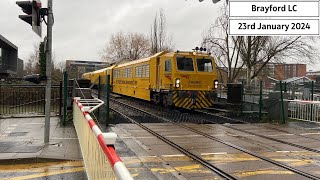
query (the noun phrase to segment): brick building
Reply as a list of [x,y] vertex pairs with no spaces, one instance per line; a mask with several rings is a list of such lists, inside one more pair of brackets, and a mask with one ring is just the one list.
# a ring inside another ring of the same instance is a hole
[[306,75],[306,64],[293,64],[275,63],[268,63],[263,69],[259,76],[257,78],[258,80],[262,80],[264,83],[266,87],[270,87],[275,81],[284,80],[296,77],[305,77]]

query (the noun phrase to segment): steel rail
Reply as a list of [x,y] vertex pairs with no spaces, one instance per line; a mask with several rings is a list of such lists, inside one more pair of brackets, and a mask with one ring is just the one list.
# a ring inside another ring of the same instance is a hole
[[203,136],[221,143],[238,150],[246,153],[263,160],[283,168],[291,171],[298,174],[311,179],[318,179],[320,180],[320,177],[318,177],[314,175],[300,170],[287,165],[273,160],[269,158],[265,157],[241,147],[226,141],[220,139],[208,134],[202,132],[192,128],[173,122],[170,120],[169,119],[158,116],[144,110],[139,109],[135,107],[119,101],[112,99],[114,101],[130,108],[144,113],[164,121],[178,126],[189,130],[195,133],[199,134]]
[[225,172],[214,166],[207,161],[202,158],[201,157],[194,154],[170,140],[154,131],[138,122],[124,114],[115,109],[110,107],[113,111],[117,113],[127,119],[131,122],[139,126],[143,129],[160,139],[165,142],[171,146],[175,148],[187,156],[191,158],[199,163],[205,167],[209,169],[214,172],[221,177],[231,180],[235,180],[236,178]]
[[[307,147],[293,143],[292,143],[277,139],[263,135],[262,135],[248,131],[247,131],[233,127],[232,127],[228,125],[218,124],[220,125],[224,127],[225,127],[242,132],[253,135],[264,138],[270,140],[285,144],[295,147],[303,149],[311,152],[320,153],[320,150],[315,149]],[[229,120],[233,119],[231,118],[225,117],[216,115],[208,112],[196,111],[199,112],[200,112],[221,118],[225,118]],[[287,132],[288,133],[293,135],[302,136],[300,135],[296,134]],[[212,122],[214,121],[207,120],[203,120],[208,122]],[[309,138],[307,137],[301,136],[304,137],[305,138]],[[236,119],[233,120],[237,121]],[[270,129],[272,129],[271,127]],[[311,139],[313,139],[312,137]]]

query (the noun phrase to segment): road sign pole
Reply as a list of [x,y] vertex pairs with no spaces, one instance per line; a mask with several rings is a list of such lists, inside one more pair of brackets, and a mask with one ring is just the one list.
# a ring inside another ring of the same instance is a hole
[[45,117],[44,136],[44,143],[49,143],[50,131],[50,113],[51,93],[51,67],[52,47],[52,29],[53,23],[52,4],[52,0],[48,0],[48,11],[47,34],[46,53],[46,74],[47,78],[46,91],[46,96],[45,113]]

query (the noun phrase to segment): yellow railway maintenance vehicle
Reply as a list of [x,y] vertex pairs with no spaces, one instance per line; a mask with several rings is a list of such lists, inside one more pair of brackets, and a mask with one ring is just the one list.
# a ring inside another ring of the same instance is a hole
[[[197,109],[211,107],[216,97],[216,93],[215,91],[218,85],[217,76],[216,65],[213,57],[206,53],[194,51],[195,52],[161,52],[149,57],[110,67],[103,70],[110,75],[112,87],[112,92],[157,103],[161,103],[165,106],[171,106],[192,109]],[[91,73],[90,78],[91,82],[97,82],[98,74],[102,71],[100,70]],[[88,75],[84,75],[83,78],[89,77]],[[106,82],[104,78],[103,82]]]

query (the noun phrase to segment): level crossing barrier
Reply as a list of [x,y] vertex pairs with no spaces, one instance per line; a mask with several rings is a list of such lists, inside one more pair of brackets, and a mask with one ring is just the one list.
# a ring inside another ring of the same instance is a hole
[[75,128],[77,133],[82,154],[83,157],[87,175],[90,180],[114,179],[125,180],[133,180],[131,175],[117,154],[113,146],[116,140],[116,134],[112,133],[103,133],[91,117],[90,113],[104,103],[98,99],[82,99],[75,97],[73,104],[73,116]]
[[289,118],[299,120],[315,122],[320,123],[320,101],[314,101],[300,100],[294,99],[296,100],[287,100],[289,104],[288,103],[289,109]]

